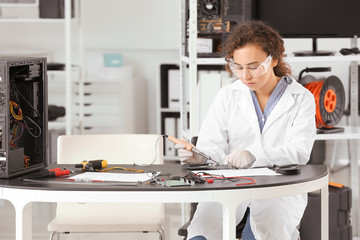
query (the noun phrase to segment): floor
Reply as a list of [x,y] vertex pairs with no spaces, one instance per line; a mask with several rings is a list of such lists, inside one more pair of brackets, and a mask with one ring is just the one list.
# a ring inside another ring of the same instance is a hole
[[[33,240],[42,240],[49,239],[50,234],[47,230],[47,225],[55,215],[55,204],[49,203],[33,203]],[[11,204],[6,201],[0,200],[0,240],[15,240],[14,210]],[[155,235],[151,233],[146,234],[76,234],[62,236],[61,240],[100,240],[139,239],[137,240],[157,239]],[[179,240],[183,239],[177,235],[177,231],[181,224],[181,204],[175,204],[166,204],[166,217],[165,222],[166,240]],[[349,180],[350,172],[349,166],[344,168],[330,175],[330,181],[337,182],[349,186],[350,178]]]

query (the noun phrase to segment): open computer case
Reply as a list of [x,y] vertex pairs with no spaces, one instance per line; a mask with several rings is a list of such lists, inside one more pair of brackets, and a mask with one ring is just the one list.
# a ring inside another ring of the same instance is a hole
[[28,173],[46,167],[47,163],[47,151],[48,147],[47,110],[47,76],[46,71],[47,67],[46,58],[30,58],[8,57],[0,57],[0,178],[9,178]]

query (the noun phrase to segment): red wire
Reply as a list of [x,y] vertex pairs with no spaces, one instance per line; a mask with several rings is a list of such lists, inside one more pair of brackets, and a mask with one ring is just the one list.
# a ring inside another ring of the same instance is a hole
[[237,176],[235,177],[224,177],[209,175],[200,175],[203,177],[210,177],[216,179],[237,179],[235,178],[239,179],[243,179],[250,180],[250,182],[242,183],[237,183],[236,186],[243,185],[248,185],[255,184],[256,182],[256,180],[252,178],[248,177]]
[[236,177],[239,178],[246,179],[251,181],[252,182],[244,183],[240,183],[236,184],[236,186],[241,185],[246,185],[255,184],[256,182],[256,180],[252,178],[246,177]]

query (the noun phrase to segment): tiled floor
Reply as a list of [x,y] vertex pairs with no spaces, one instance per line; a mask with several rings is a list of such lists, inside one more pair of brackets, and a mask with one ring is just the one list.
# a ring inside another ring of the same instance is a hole
[[[55,204],[47,203],[33,203],[33,240],[42,240],[49,239],[50,234],[47,230],[47,224],[55,216]],[[14,214],[14,209],[10,203],[6,201],[0,200],[0,240],[15,240]],[[166,204],[166,217],[165,221],[166,237],[167,240],[179,240],[183,239],[177,235],[177,231],[181,224],[181,204]],[[73,234],[70,236],[63,237],[62,240],[104,240],[135,239],[144,240],[157,239],[155,235],[148,233],[150,234]],[[349,168],[347,167],[330,175],[330,180],[341,183],[347,186],[349,186],[350,179]]]

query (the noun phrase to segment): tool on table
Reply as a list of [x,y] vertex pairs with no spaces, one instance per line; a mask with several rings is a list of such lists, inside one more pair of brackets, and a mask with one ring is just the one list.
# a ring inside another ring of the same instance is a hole
[[277,173],[279,173],[283,175],[294,175],[299,174],[301,173],[301,169],[299,165],[295,164],[287,165],[283,166],[279,166],[275,164],[271,167],[269,168],[271,169]]
[[70,170],[68,169],[61,170],[61,168],[57,168],[53,169],[50,169],[48,175],[50,177],[55,177],[59,176],[68,175],[70,174]]
[[53,169],[42,169],[38,171],[26,176],[22,178],[20,178],[24,181],[26,181],[26,179],[35,179],[39,178],[56,177],[68,175],[70,174],[70,170],[66,169],[65,170],[61,170],[61,168],[55,168]]
[[143,172],[145,171],[140,169],[136,169],[121,167],[115,167],[107,168],[108,165],[106,160],[93,160],[87,161],[85,160],[80,163],[75,165],[76,168],[81,168],[86,172],[92,172],[96,171],[100,172],[104,172],[112,170],[120,170],[134,172],[138,173]]
[[108,167],[107,166],[107,161],[105,160],[92,160],[88,161],[84,160],[79,164],[75,164],[75,168],[83,168],[81,169],[87,172],[92,172],[96,170],[97,170]]
[[178,139],[172,136],[167,135],[163,135],[166,137],[172,142],[176,144],[181,144],[185,145],[185,149],[201,156],[207,160],[205,161],[211,161],[217,164],[219,164],[209,156],[202,152],[190,143],[189,142]]
[[72,174],[76,173],[71,169],[67,167],[64,167],[64,170],[69,170],[71,174]]

